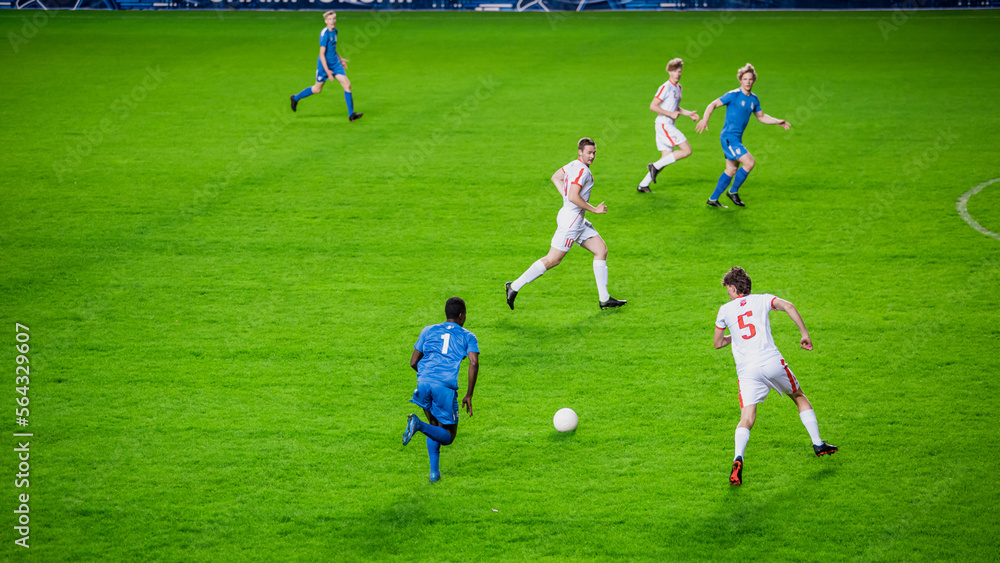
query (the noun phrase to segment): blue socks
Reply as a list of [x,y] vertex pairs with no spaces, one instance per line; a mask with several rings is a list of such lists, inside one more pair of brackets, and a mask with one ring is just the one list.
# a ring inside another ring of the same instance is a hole
[[[732,178],[724,173],[720,177],[717,186],[709,199],[716,202],[728,186]],[[737,172],[738,177],[739,172]]]
[[426,423],[418,419],[417,430],[425,434],[430,439],[432,439],[442,445],[449,445],[452,441],[452,435],[444,428]]
[[313,94],[312,89],[312,87],[308,87],[298,94],[294,96],[294,100],[298,101]]
[[349,117],[354,114],[353,101],[353,97],[351,92],[344,91],[345,100],[347,105]]
[[735,179],[729,193],[734,194],[738,193],[738,190],[743,183],[746,179],[749,173],[741,167],[737,170],[735,175]]
[[430,474],[440,474],[439,466],[440,448],[440,443],[439,443],[428,436],[426,440],[430,463]]

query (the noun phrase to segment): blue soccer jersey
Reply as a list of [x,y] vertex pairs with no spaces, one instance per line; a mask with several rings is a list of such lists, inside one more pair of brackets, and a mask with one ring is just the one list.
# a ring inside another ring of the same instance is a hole
[[472,333],[454,322],[445,322],[440,324],[425,327],[420,334],[414,348],[424,354],[418,364],[418,382],[429,382],[458,390],[458,374],[461,363],[469,353],[479,353],[477,337]]
[[721,133],[721,138],[730,137],[741,141],[743,133],[749,121],[750,115],[762,110],[758,97],[754,94],[747,95],[743,93],[741,89],[737,88],[723,95],[719,99],[727,107],[724,126]]
[[[335,28],[332,32],[325,26],[320,33],[320,46],[326,48],[325,57],[329,67],[332,69],[336,66],[339,67],[341,63],[336,51],[337,36],[338,32]],[[319,67],[322,68],[322,63],[318,61]]]

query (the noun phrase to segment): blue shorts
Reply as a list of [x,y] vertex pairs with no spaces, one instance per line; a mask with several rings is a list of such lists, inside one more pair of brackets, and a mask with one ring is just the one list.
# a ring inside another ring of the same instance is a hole
[[739,138],[723,136],[720,139],[725,158],[728,160],[736,160],[749,153]]
[[[329,78],[321,63],[317,62],[316,82],[326,82]],[[338,60],[338,62],[332,65],[329,61],[327,64],[334,75],[342,75],[346,76],[346,71]]]
[[418,382],[418,386],[413,395],[411,402],[429,411],[440,424],[445,425],[457,424],[459,409],[457,398],[457,391],[444,386],[426,382]]

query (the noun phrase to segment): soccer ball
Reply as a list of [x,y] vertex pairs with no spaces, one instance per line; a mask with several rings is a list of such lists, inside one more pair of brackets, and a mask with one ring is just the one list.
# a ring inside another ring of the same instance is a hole
[[571,408],[562,408],[555,413],[553,420],[554,428],[560,432],[566,432],[576,430],[578,423],[578,416]]

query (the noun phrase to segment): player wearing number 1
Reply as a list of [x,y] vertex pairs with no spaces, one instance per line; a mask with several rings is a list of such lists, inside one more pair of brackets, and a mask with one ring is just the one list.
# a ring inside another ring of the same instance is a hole
[[472,417],[472,398],[478,374],[479,364],[478,357],[479,353],[478,342],[474,334],[463,327],[466,320],[466,306],[464,300],[453,296],[445,303],[446,322],[425,327],[420,333],[410,360],[410,365],[417,373],[417,387],[410,401],[423,409],[428,422],[422,422],[415,413],[408,416],[406,429],[402,438],[402,445],[407,445],[415,432],[425,433],[430,463],[430,481],[434,482],[440,479],[439,461],[440,445],[451,445],[457,433],[459,408],[457,398],[459,368],[464,358],[469,357],[469,375],[467,391],[462,401],[469,416]]
[[[809,401],[802,392],[799,383],[774,343],[770,330],[769,311],[774,310],[786,312],[800,330],[802,348],[811,351],[813,347],[809,334],[800,315],[793,304],[769,294],[751,294],[751,277],[739,266],[732,268],[723,278],[722,283],[731,301],[720,307],[715,325],[714,344],[717,350],[731,344],[738,376],[741,419],[735,431],[735,453],[730,480],[731,485],[742,484],[743,457],[756,416],[756,405],[764,401],[772,389],[789,396],[797,405],[800,417],[812,441],[814,453],[818,456],[836,453],[837,447],[821,440],[815,413]],[[730,335],[723,334],[728,327]]]

